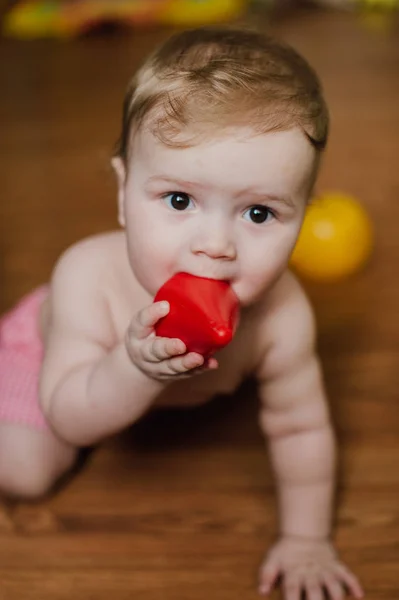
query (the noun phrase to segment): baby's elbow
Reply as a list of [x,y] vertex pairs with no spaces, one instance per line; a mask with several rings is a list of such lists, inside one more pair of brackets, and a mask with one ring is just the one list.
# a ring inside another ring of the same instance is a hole
[[64,399],[58,394],[56,389],[51,395],[44,395],[40,397],[40,404],[42,412],[49,426],[53,432],[59,439],[72,446],[79,448],[91,445],[85,431],[82,431],[82,423],[79,421],[67,410],[63,407]]

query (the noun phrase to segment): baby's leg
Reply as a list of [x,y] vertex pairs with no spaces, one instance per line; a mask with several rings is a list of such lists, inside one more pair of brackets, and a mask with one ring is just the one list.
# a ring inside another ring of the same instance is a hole
[[39,377],[43,355],[43,348],[39,329],[40,311],[43,302],[48,294],[48,288],[44,285],[22,299],[12,310],[0,319],[0,494],[30,498],[40,497],[48,491],[60,476],[71,468],[77,456],[77,449],[58,439],[49,427],[43,414],[38,399]]
[[77,448],[71,446],[60,440],[48,429],[44,430],[34,429],[26,425],[16,424],[0,423],[0,493],[7,496],[31,499],[39,498],[49,491],[60,476],[69,471],[75,462],[78,452]]

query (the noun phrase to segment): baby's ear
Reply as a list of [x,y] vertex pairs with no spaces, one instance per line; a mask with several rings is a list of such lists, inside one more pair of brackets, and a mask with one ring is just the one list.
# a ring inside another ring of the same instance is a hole
[[118,221],[121,227],[125,227],[125,209],[124,205],[125,197],[125,191],[126,171],[125,166],[123,160],[117,156],[112,158],[111,163],[116,176],[118,189]]

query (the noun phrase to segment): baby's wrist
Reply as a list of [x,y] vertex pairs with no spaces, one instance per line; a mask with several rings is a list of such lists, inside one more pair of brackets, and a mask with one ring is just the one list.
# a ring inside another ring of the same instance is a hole
[[124,368],[127,378],[134,378],[136,384],[142,384],[146,386],[151,390],[154,397],[163,391],[167,382],[156,379],[142,369],[135,361],[129,352],[127,345],[122,343],[120,346],[123,358]]
[[144,369],[138,364],[134,361],[130,359],[130,367],[134,369],[139,380],[148,385],[157,393],[162,392],[166,386],[170,383],[167,379],[163,380],[154,376],[150,373]]

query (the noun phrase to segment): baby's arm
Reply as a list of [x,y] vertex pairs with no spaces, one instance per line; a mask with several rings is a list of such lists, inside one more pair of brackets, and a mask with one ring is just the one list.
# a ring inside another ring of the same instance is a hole
[[319,362],[314,349],[315,327],[309,304],[297,285],[285,282],[287,296],[270,316],[270,346],[259,371],[261,403],[260,423],[270,445],[271,458],[279,487],[281,533],[285,535],[324,538],[330,534],[335,458],[335,447]]
[[118,340],[113,327],[105,292],[108,283],[99,281],[105,270],[98,265],[101,260],[101,248],[91,239],[75,246],[64,255],[57,266],[52,279],[50,302],[50,326],[45,345],[46,349],[40,384],[40,398],[45,415],[58,435],[70,443],[79,446],[91,445],[131,424],[150,408],[156,397],[165,387],[170,379],[183,374],[200,365],[191,354],[180,356],[185,350],[184,344],[176,351],[177,341],[151,337],[151,322],[155,323],[162,316],[159,305],[154,304],[140,312],[126,326],[129,331],[123,340]]
[[[144,376],[130,361],[123,342],[116,342],[105,296],[98,282],[98,260],[95,255],[95,242],[91,248],[90,243],[84,242],[69,249],[57,264],[51,283],[50,310],[50,326],[45,346],[46,348],[40,383],[40,396],[42,407],[47,418],[60,437],[77,446],[89,445],[125,426],[145,411],[159,390],[161,384]],[[134,390],[134,401],[132,401],[132,390]]]
[[338,560],[329,541],[334,493],[335,455],[335,443],[324,389],[319,361],[315,352],[315,328],[313,315],[308,302],[299,285],[290,274],[281,284],[269,316],[268,334],[269,346],[259,370],[261,402],[260,424],[269,442],[272,463],[277,481],[280,524],[280,540],[270,552],[261,570],[260,590],[267,594],[279,574],[284,576],[285,599],[294,600],[300,599],[301,589],[306,590],[306,598],[322,598],[322,587],[326,589],[333,600],[342,598],[342,584],[348,587],[357,597],[361,597],[362,591],[356,579]]

